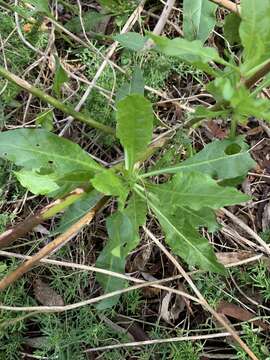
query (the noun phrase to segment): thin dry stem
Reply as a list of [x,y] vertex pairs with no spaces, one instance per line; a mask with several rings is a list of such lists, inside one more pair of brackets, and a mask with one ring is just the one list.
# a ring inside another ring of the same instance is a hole
[[153,235],[151,231],[144,226],[144,231],[159,248],[168,258],[175,266],[177,269],[183,276],[198,298],[201,302],[203,307],[212,314],[221,325],[230,333],[232,337],[250,357],[251,359],[256,360],[260,360],[256,356],[244,342],[237,334],[231,326],[211,307],[203,296],[198,289],[190,277],[185,271],[176,259],[170,253],[162,243]]
[[222,208],[221,211],[227,216],[236,224],[239,226],[249,234],[254,239],[260,244],[268,255],[270,255],[270,250],[269,245],[267,245],[265,241],[255,232],[247,225],[241,220],[225,208]]
[[[142,341],[133,342],[118,344],[99,347],[85,350],[85,352],[92,352],[108,350],[115,349],[119,348],[134,347],[159,344],[176,342],[187,341],[206,340],[220,338],[231,337],[231,334],[228,332],[224,332],[222,333],[217,333],[205,335],[183,336],[179,337],[175,337],[164,339],[158,339]],[[236,333],[241,335],[241,332]]]
[[240,13],[240,6],[229,0],[209,0],[211,1],[226,9],[239,15]]
[[[111,58],[116,50],[119,43],[116,40],[110,47],[102,63],[98,69],[94,77],[87,88],[80,101],[76,107],[76,110],[79,111],[89,96],[92,90],[95,86],[98,80],[109,63]],[[137,20],[143,10],[143,5],[144,7],[145,0],[142,0],[139,5],[131,15],[122,29],[120,33],[122,34],[125,33],[131,29],[134,24]],[[62,136],[67,130],[70,126],[73,120],[73,119],[72,115],[66,119],[68,120],[65,126],[61,132],[60,135]]]
[[[17,311],[36,311],[49,313],[52,312],[58,312],[67,311],[79,308],[85,306],[93,304],[106,299],[132,291],[146,287],[160,284],[167,281],[167,279],[160,279],[162,280],[157,280],[136,285],[123,289],[104,294],[97,297],[82,301],[77,303],[61,306],[34,306],[28,307],[10,306],[0,305],[0,310]],[[197,303],[202,305],[200,300],[195,297],[184,292],[179,290],[163,287],[168,291],[173,292],[179,295],[194,301]]]
[[57,200],[46,206],[35,214],[31,215],[24,220],[22,222],[0,234],[0,249],[6,247],[10,245],[17,239],[23,236],[29,232],[35,227],[41,223],[45,220],[53,216],[57,213],[64,210],[67,207],[81,198],[85,192],[82,188],[78,188],[73,191],[63,198]]
[[41,250],[30,259],[25,262],[21,265],[15,270],[3,278],[0,282],[0,291],[4,290],[11,284],[17,280],[37,264],[39,263],[41,259],[49,255],[58,249],[65,244],[75,236],[81,228],[91,222],[95,215],[97,211],[99,211],[107,201],[107,197],[103,197],[100,201],[92,210],[85,215],[78,221],[74,224],[65,232],[59,236],[54,240],[48,244],[44,246]]
[[[92,266],[74,263],[44,258],[40,260],[41,263],[67,267],[69,268],[100,273],[105,275],[112,276],[129,281],[136,283],[143,283],[148,284],[148,286],[156,288],[186,297],[190,295],[183,292],[179,293],[178,289],[171,288],[157,284],[158,285],[150,285],[147,281],[130,276],[120,273],[115,272],[108,270]],[[28,256],[15,253],[11,252],[3,251],[0,250],[0,256],[10,257],[15,258],[26,260],[32,259],[32,256]],[[177,275],[164,279],[160,280],[163,282],[167,282],[177,280],[183,277],[181,275]]]

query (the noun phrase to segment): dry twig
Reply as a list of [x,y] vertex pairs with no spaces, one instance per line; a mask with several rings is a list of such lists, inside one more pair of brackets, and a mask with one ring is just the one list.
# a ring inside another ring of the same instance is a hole
[[175,266],[177,269],[183,276],[198,298],[201,302],[203,307],[214,316],[219,323],[229,332],[232,337],[250,357],[251,359],[256,360],[260,360],[256,356],[250,349],[243,341],[239,336],[225,320],[211,307],[203,296],[198,289],[188,274],[184,270],[177,260],[170,253],[162,243],[144,226],[144,231],[159,248],[168,258]]
[[[187,341],[206,340],[210,339],[223,338],[233,336],[228,332],[222,332],[224,333],[219,333],[204,335],[185,336],[179,337],[175,337],[164,339],[158,339],[142,341],[133,342],[118,344],[99,347],[95,348],[88,349],[84,352],[92,352],[108,350],[120,348],[133,347],[158,344],[171,343],[176,342]],[[241,334],[239,331],[237,334]]]
[[74,224],[65,232],[59,236],[40,250],[33,257],[22,264],[17,269],[6,276],[0,281],[0,291],[4,290],[11,284],[21,277],[38,263],[39,263],[41,259],[51,254],[65,244],[75,236],[81,228],[91,222],[97,212],[103,207],[107,200],[107,198],[105,197],[100,200],[100,201],[92,210],[85,215],[78,221]]
[[268,255],[270,255],[270,250],[269,245],[267,245],[265,241],[255,232],[247,225],[241,220],[225,208],[221,208],[222,212],[227,216],[236,224],[239,226],[251,236],[255,240],[260,244]]
[[229,0],[209,0],[211,1],[226,9],[239,15],[240,13],[240,6]]

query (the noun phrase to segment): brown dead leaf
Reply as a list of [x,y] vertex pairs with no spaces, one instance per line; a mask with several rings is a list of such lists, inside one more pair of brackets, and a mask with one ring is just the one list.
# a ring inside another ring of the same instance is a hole
[[130,334],[134,341],[143,341],[151,339],[148,336],[139,324],[135,321],[127,318],[119,314],[115,317],[114,321],[123,328]]
[[64,302],[61,296],[46,283],[39,279],[38,279],[36,280],[35,280],[33,285],[34,289],[34,293],[35,297],[42,305],[47,306],[63,306]]
[[36,226],[35,226],[32,231],[35,232],[39,233],[43,235],[49,235],[50,233],[51,232],[42,225],[40,224]]
[[[182,297],[183,301],[184,301],[187,308],[190,314],[193,315],[193,311],[190,305],[190,300],[188,298],[184,297]],[[179,283],[178,286],[178,290],[182,291],[186,293],[188,293],[188,292],[186,288],[183,283]]]
[[[148,298],[152,298],[158,296],[161,292],[161,290],[157,288],[151,287],[144,287],[142,290],[144,297]],[[150,281],[148,282],[159,280],[150,274],[143,272],[141,274],[146,281]]]
[[[243,309],[243,308],[239,306],[225,301],[221,301],[217,308],[217,312],[223,315],[231,317],[240,321],[248,321],[255,317],[257,315],[255,315],[246,309]],[[255,325],[260,327],[265,330],[269,330],[270,329],[269,325],[264,322],[260,320],[257,320],[253,322]]]
[[133,259],[129,259],[127,263],[127,271],[130,272],[141,271],[145,271],[146,267],[146,265],[148,262],[151,255],[153,246],[150,244],[149,244],[143,248],[144,249],[138,251]]
[[113,330],[118,333],[127,335],[131,341],[133,341],[135,340],[132,335],[128,332],[126,330],[124,327],[117,324],[115,318],[114,321],[113,321],[104,315],[99,315],[100,320],[101,320],[108,326]]
[[160,317],[165,321],[170,324],[171,324],[171,314],[169,308],[170,302],[173,294],[170,292],[168,292],[164,297],[162,300],[160,310]]
[[55,58],[53,54],[50,54],[49,58],[48,59],[48,66],[50,70],[52,73],[53,74],[55,73],[56,69],[56,63]]
[[224,265],[227,265],[239,262],[240,261],[244,260],[256,255],[256,253],[248,251],[240,251],[236,252],[217,252],[216,254],[218,261]]
[[207,121],[206,124],[208,129],[215,138],[222,140],[227,136],[227,130],[223,130],[215,121]]
[[261,126],[257,126],[257,127],[249,129],[246,134],[248,136],[253,136],[261,133],[263,130]]
[[[187,304],[185,300],[182,296],[174,294],[168,291],[162,300],[160,310],[160,315],[163,320],[170,324],[176,320],[177,320],[181,312],[183,312]],[[183,288],[179,289],[184,291]]]
[[244,192],[246,194],[250,196],[252,196],[253,195],[252,190],[251,182],[248,177],[247,177],[242,184],[242,189]]

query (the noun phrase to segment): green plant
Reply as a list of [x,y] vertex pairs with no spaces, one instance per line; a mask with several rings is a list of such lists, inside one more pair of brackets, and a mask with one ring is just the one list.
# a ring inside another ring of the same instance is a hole
[[[203,345],[199,342],[183,341],[181,342],[155,345],[150,348],[146,352],[141,355],[140,360],[152,360],[157,356],[163,360],[167,359],[174,360],[200,360],[200,355],[202,351]],[[154,328],[149,334],[151,338],[160,339],[168,337],[168,331],[162,330],[158,328]],[[183,336],[182,332],[178,330],[177,332],[179,336]]]
[[259,292],[262,296],[262,297],[265,302],[269,301],[270,297],[270,288],[269,271],[267,265],[264,261],[263,261],[258,262],[255,266],[249,267],[247,268],[245,272],[241,272],[235,275],[239,277],[239,279],[241,286],[245,287],[247,286],[251,287],[254,291]]
[[130,12],[135,7],[138,2],[137,0],[132,0],[127,2],[123,0],[99,0],[100,5],[106,9],[114,13]]
[[183,5],[183,9],[184,17],[183,21],[184,37],[188,40],[195,40],[197,39],[203,42],[207,39],[216,22],[216,18],[215,13],[217,9],[217,4],[213,3],[209,1],[199,0],[184,0]]
[[[250,114],[270,120],[269,101],[256,98],[245,86],[267,64],[268,41],[264,33],[258,41],[261,45],[255,57],[248,34],[254,30],[250,26],[250,21],[256,22],[258,16],[269,18],[267,10],[262,13],[261,5],[257,7],[258,11],[252,12],[248,11],[251,0],[243,0],[240,34],[244,50],[242,63],[238,66],[231,58],[229,62],[221,58],[213,48],[204,47],[200,41],[190,41],[183,39],[171,40],[151,34],[147,35],[156,43],[156,49],[170,56],[174,56],[215,78],[206,86],[218,102],[214,109],[207,109],[201,106],[197,107],[191,123],[200,121],[204,118],[218,116],[231,117],[231,138],[221,141],[215,141],[193,156],[179,163],[165,168],[161,167],[144,173],[139,165],[140,161],[145,159],[152,136],[154,118],[151,103],[144,97],[141,77],[134,77],[130,86],[124,86],[116,104],[117,136],[124,150],[125,160],[124,165],[106,169],[100,165],[78,146],[43,129],[19,129],[0,133],[0,156],[15,163],[21,169],[14,173],[21,184],[33,193],[55,197],[64,196],[77,187],[82,187],[89,195],[89,202],[97,191],[107,196],[115,196],[118,202],[118,210],[106,220],[109,238],[107,243],[97,259],[96,266],[123,273],[125,269],[125,258],[139,243],[139,228],[145,224],[147,212],[156,217],[165,235],[165,240],[175,254],[181,257],[190,266],[196,266],[207,271],[225,273],[223,266],[218,262],[212,248],[206,239],[201,236],[198,230],[203,226],[213,231],[216,227],[214,209],[247,201],[249,197],[228,186],[223,186],[223,180],[228,185],[229,180],[245,176],[255,163],[251,158],[243,138],[236,136],[236,126],[239,121],[245,121]],[[0,68],[0,74],[65,112],[69,113],[79,120],[97,128],[113,133],[111,129],[84,115],[80,114],[39,90],[21,82],[6,70]],[[106,293],[125,287],[125,281],[99,274],[97,278]],[[67,80],[60,63],[53,83],[55,92],[59,98],[62,83]],[[134,41],[138,41],[140,35],[118,35],[117,40],[134,49]],[[99,303],[100,310],[117,303],[118,296]],[[158,185],[154,180],[157,175],[168,175]],[[146,40],[140,38],[139,44],[144,45]],[[82,215],[73,217],[77,220]],[[270,5],[263,4],[268,9]]]
[[[216,105],[211,108],[206,108],[202,106],[198,106],[195,112],[191,115],[189,124],[193,125],[206,118],[210,118],[221,117],[225,119],[231,119],[231,138],[235,138],[237,124],[246,122],[249,116],[253,116],[270,121],[270,104],[269,100],[258,98],[258,91],[249,89],[259,80],[269,72],[270,68],[269,56],[270,50],[268,20],[270,17],[270,4],[266,1],[261,1],[257,7],[255,0],[243,0],[241,4],[241,22],[235,19],[237,30],[239,33],[244,52],[238,65],[232,56],[227,60],[222,59],[214,48],[204,47],[202,42],[198,40],[190,41],[180,38],[170,39],[149,33],[147,37],[151,39],[156,45],[156,50],[168,56],[176,57],[185,62],[205,72],[215,79],[205,86],[209,93],[212,94],[216,101]],[[118,41],[130,49],[134,49],[134,43],[136,40],[137,49],[143,49],[144,43],[141,36],[137,34],[131,38],[129,34],[118,35]],[[260,24],[261,19],[263,19],[262,26]],[[251,7],[255,11],[250,11]],[[127,41],[130,37],[132,41]],[[253,46],[256,42],[257,47]]]
[[142,304],[142,295],[140,291],[139,290],[135,290],[124,294],[123,297],[123,307],[128,315],[135,315],[138,310]]
[[[250,347],[251,347],[258,358],[259,359],[269,360],[270,359],[270,355],[268,347],[266,341],[264,341],[260,338],[259,338],[257,334],[253,332],[253,330],[252,325],[248,324],[244,324],[246,325],[243,325],[244,336],[245,340]],[[237,359],[242,360],[248,360],[248,358],[247,354],[237,347]]]
[[[125,167],[118,170],[112,169],[104,169],[93,160],[77,145],[44,130],[25,129],[3,132],[0,136],[0,153],[2,157],[13,161],[22,168],[16,175],[20,182],[33,193],[54,196],[64,195],[74,187],[81,186],[88,188],[93,187],[103,194],[116,196],[118,200],[118,211],[107,219],[107,227],[109,235],[109,241],[101,253],[97,261],[97,266],[108,268],[115,271],[124,272],[126,255],[139,244],[138,228],[145,223],[147,206],[155,214],[165,232],[166,240],[176,254],[184,258],[187,263],[209,270],[223,272],[223,267],[216,261],[213,251],[207,241],[195,230],[200,226],[215,226],[213,210],[223,206],[245,201],[249,198],[230,187],[221,187],[211,176],[226,179],[244,175],[253,164],[242,138],[211,143],[198,154],[176,166],[147,173],[143,173],[135,166],[146,150],[152,136],[153,116],[150,102],[140,94],[132,94],[125,97],[117,103],[117,135],[125,151]],[[124,282],[98,274],[98,280],[107,292],[124,287]],[[146,180],[151,176],[165,173],[175,174],[171,180],[159,185],[154,184]],[[103,307],[116,303],[116,298],[99,305]],[[231,154],[229,150],[233,145],[239,152]],[[16,137],[16,145],[11,141]]]

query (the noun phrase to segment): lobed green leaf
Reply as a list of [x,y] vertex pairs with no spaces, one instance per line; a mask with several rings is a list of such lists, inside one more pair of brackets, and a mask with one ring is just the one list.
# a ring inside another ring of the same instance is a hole
[[224,273],[224,268],[217,260],[212,247],[206,239],[199,235],[196,229],[194,229],[186,218],[184,224],[177,214],[171,214],[168,210],[168,206],[167,208],[160,206],[156,203],[149,201],[149,205],[157,217],[164,232],[166,242],[172,249],[173,253],[184,259],[190,266],[197,266],[201,269],[220,273]]
[[127,96],[133,94],[139,94],[144,95],[144,88],[145,84],[142,72],[140,68],[136,67],[132,76],[132,77],[131,81],[123,84],[117,92],[116,95],[116,103],[121,100],[125,98]]
[[95,189],[102,193],[106,195],[110,195],[117,196],[121,205],[121,207],[123,207],[129,191],[127,184],[123,181],[123,178],[116,174],[115,174],[113,170],[107,170],[105,169],[97,173],[91,181],[92,184]]
[[[125,272],[125,266],[126,258],[130,252],[137,246],[140,240],[138,232],[139,226],[141,226],[145,223],[146,215],[146,203],[135,194],[131,198],[126,208],[122,211],[118,211],[108,218],[106,223],[109,237],[108,241],[97,259],[96,266],[102,268],[116,272],[123,273]],[[121,289],[125,287],[126,281],[112,276],[108,276],[101,274],[97,274],[97,279],[103,288],[105,293]],[[103,309],[114,306],[118,301],[120,296],[117,296],[103,301],[98,305],[98,309]]]
[[251,157],[248,151],[248,147],[241,136],[233,140],[227,139],[222,141],[218,140],[206,145],[205,148],[193,156],[179,164],[174,166],[157,170],[141,175],[142,178],[167,173],[192,172],[200,172],[219,179],[230,179],[246,175],[248,171],[256,165],[256,163]]
[[52,131],[53,129],[53,111],[54,110],[50,109],[39,114],[35,119],[35,121],[36,125],[40,125],[43,128],[48,131]]
[[55,229],[54,234],[61,233],[65,232],[67,229],[78,221],[98,203],[101,199],[103,195],[99,193],[95,190],[90,191],[92,192],[86,193],[78,200],[67,209],[62,217],[60,222],[57,228]]
[[[27,188],[35,193],[40,189],[41,193],[56,191],[55,183],[61,188],[62,185],[67,191],[73,189],[79,184],[85,183],[87,179],[89,180],[96,172],[102,169],[80,146],[68,140],[42,129],[17,129],[15,130],[7,131],[0,133],[0,157],[6,159],[23,168],[21,172],[17,173],[18,177]],[[42,181],[43,174],[45,176]]]
[[153,40],[156,45],[156,49],[165,54],[171,56],[177,57],[186,62],[214,76],[220,75],[220,72],[211,68],[208,64],[213,61],[222,64],[228,65],[225,60],[224,60],[219,56],[217,51],[213,48],[208,47],[204,47],[202,42],[198,40],[193,41],[189,41],[185,39],[180,38],[176,38],[171,40],[165,37],[158,36],[150,33],[147,35]]
[[213,209],[217,209],[229,205],[234,205],[251,199],[246,195],[239,192],[234,188],[230,187],[223,187],[218,185],[216,181],[206,174],[192,172],[190,173],[178,173],[169,181],[160,185],[146,185],[150,192],[154,194],[162,206],[170,208],[172,212],[179,206],[187,206],[192,209],[199,210],[205,207],[209,207]]
[[115,35],[114,38],[117,41],[124,47],[131,50],[135,51],[139,51],[143,49],[147,41],[147,38],[143,36],[138,33],[134,32],[126,32],[128,33],[119,34]]
[[[108,16],[97,12],[95,11],[87,11],[89,12],[85,12],[82,16],[82,21],[86,32],[93,31],[98,24],[105,19],[109,17]],[[78,33],[82,32],[82,30],[81,21],[79,16],[74,17],[65,23],[65,28],[74,33]]]
[[223,29],[225,38],[232,46],[236,44],[240,44],[241,42],[240,36],[239,33],[239,28],[241,23],[241,19],[238,15],[234,13],[229,13],[231,14],[226,15]]
[[57,56],[55,56],[56,65],[56,69],[54,79],[53,86],[53,90],[59,98],[61,95],[61,89],[63,84],[68,81],[68,76],[66,72],[62,66]]
[[28,3],[34,6],[37,12],[39,12],[43,13],[47,15],[50,15],[49,5],[48,4],[48,0],[24,0],[25,3]]
[[196,210],[191,209],[187,206],[183,206],[179,204],[176,209],[175,213],[178,218],[179,222],[184,225],[187,219],[191,227],[196,228],[205,227],[209,230],[207,231],[212,232],[216,231],[219,227],[219,226],[216,220],[216,216],[214,211],[210,208],[204,207],[200,209],[195,211]]

